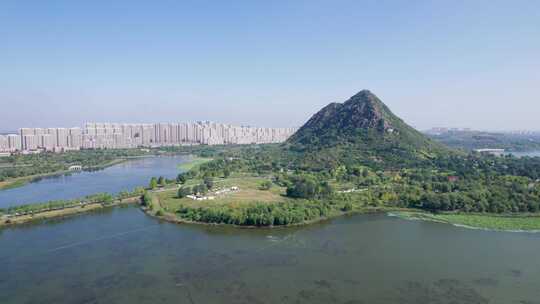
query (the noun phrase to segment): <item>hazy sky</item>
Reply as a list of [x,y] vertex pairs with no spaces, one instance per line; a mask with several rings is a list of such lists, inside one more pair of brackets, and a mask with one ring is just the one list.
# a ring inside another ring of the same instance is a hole
[[369,89],[380,97],[393,111],[415,127],[423,129],[435,126],[457,126],[484,129],[540,129],[540,1],[294,1],[41,1],[1,0],[0,5],[0,130],[11,130],[26,126],[79,126],[86,121],[135,122],[161,122],[204,120],[263,126],[299,126],[320,108],[330,102],[343,101],[361,89]]

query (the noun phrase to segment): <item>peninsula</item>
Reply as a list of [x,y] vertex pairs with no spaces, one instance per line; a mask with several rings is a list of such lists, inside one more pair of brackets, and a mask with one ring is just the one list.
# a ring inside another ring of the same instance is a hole
[[183,166],[184,171],[174,180],[153,177],[146,189],[138,193],[142,207],[147,214],[173,222],[215,224],[256,227],[270,227],[306,224],[349,213],[392,211],[413,211],[417,218],[465,225],[474,224],[484,227],[497,229],[536,230],[540,225],[540,158],[518,158],[510,156],[501,157],[472,152],[468,153],[451,149],[423,135],[394,114],[380,99],[368,90],[362,90],[343,103],[331,103],[312,116],[298,131],[282,144],[207,147],[199,156],[209,156],[213,159],[195,159],[194,163]]
[[[519,226],[521,221],[539,221],[536,217],[515,215],[536,215],[540,208],[540,158],[527,158],[501,157],[456,151],[432,140],[408,125],[393,113],[379,98],[365,89],[343,103],[331,103],[316,114],[290,138],[284,144],[253,147],[224,152],[213,161],[196,167],[182,175],[180,188],[147,195],[144,209],[150,214],[171,221],[236,225],[241,226],[275,226],[304,224],[347,213],[398,210],[460,214],[464,216],[475,214],[513,215],[512,223]],[[525,225],[526,229],[537,225]]]

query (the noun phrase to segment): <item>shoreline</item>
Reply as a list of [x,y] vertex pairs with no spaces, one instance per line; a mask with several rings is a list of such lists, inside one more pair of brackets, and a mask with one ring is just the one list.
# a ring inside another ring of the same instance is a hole
[[391,212],[388,214],[405,220],[414,220],[438,223],[451,225],[457,227],[468,229],[498,232],[511,232],[540,233],[540,214],[528,213],[506,214],[474,213],[434,213],[418,210],[408,210],[404,211]]
[[[84,168],[83,170],[79,171],[62,170],[53,172],[34,175],[14,178],[0,182],[0,191],[5,190],[21,187],[28,184],[36,181],[40,179],[51,177],[57,177],[66,175],[71,173],[90,172],[96,170],[100,170],[108,168],[128,161],[135,160],[143,158],[149,158],[158,157],[161,155],[155,155],[150,155],[130,156],[128,157],[118,158],[106,163],[99,165]],[[170,154],[173,155],[191,155],[189,154]]]
[[214,160],[211,158],[194,156],[190,161],[182,164],[180,164],[176,167],[179,169],[187,172],[194,168],[212,160]]
[[15,226],[36,221],[60,218],[68,217],[89,212],[95,210],[111,207],[137,203],[140,203],[141,199],[140,196],[132,196],[134,197],[129,197],[116,201],[111,204],[104,204],[100,202],[69,207],[57,210],[52,210],[31,214],[2,218],[0,222],[0,228]]
[[111,161],[104,164],[85,168],[83,170],[79,171],[61,170],[48,173],[44,173],[35,175],[19,177],[7,180],[0,182],[0,191],[5,190],[21,187],[28,184],[44,178],[53,177],[57,177],[66,175],[72,173],[87,172],[95,170],[99,170],[107,168],[127,161],[132,158],[120,158]]
[[301,227],[323,222],[346,216],[352,216],[360,214],[380,214],[394,212],[413,211],[410,209],[383,207],[369,207],[356,210],[346,211],[341,211],[329,216],[321,217],[312,220],[299,223],[283,225],[270,225],[266,226],[246,225],[239,225],[223,223],[214,223],[198,221],[191,221],[180,218],[173,213],[166,212],[161,216],[156,215],[156,212],[152,212],[149,208],[141,207],[141,210],[147,215],[153,218],[175,224],[182,224],[206,226],[231,227],[237,229],[275,229],[286,228]]
[[493,214],[491,213],[471,213],[445,212],[433,213],[421,209],[403,208],[384,206],[377,207],[359,206],[351,210],[347,211],[340,209],[336,209],[327,215],[309,220],[306,220],[292,224],[278,225],[254,225],[232,224],[224,222],[213,222],[194,220],[183,218],[174,211],[162,205],[160,201],[156,200],[153,204],[157,204],[152,209],[146,208],[141,208],[146,214],[157,219],[177,224],[187,224],[213,226],[230,226],[236,228],[245,228],[249,229],[258,228],[271,228],[304,226],[333,219],[342,216],[359,214],[380,213],[385,213],[389,216],[393,216],[408,220],[421,220],[449,224],[457,227],[495,231],[522,232],[540,232],[540,213]]
[[[540,229],[535,229],[501,228],[470,225],[437,217],[439,215],[449,216],[458,215],[463,217],[478,218],[487,220],[496,218],[503,219],[534,219],[539,221],[538,225],[540,226],[540,214],[532,214],[528,213],[516,214],[443,214],[436,214],[416,209],[404,208],[382,207],[369,207],[348,211],[339,211],[334,214],[295,224],[259,226],[253,225],[239,225],[223,223],[214,223],[198,221],[191,221],[183,219],[170,212],[166,212],[162,215],[156,215],[157,212],[141,205],[140,209],[146,215],[157,220],[180,225],[184,224],[191,225],[226,227],[231,227],[237,229],[274,229],[300,227],[307,226],[335,219],[340,217],[357,215],[362,214],[384,214],[406,220],[414,220],[439,223],[467,229],[497,232],[512,232],[539,233]],[[59,210],[53,210],[37,213],[17,216],[8,218],[4,217],[0,222],[0,229],[7,227],[11,227],[43,220],[62,218],[83,214],[92,211],[112,207],[131,204],[139,204],[143,201],[139,195],[118,200],[111,204],[106,205],[101,202],[69,207]],[[164,210],[161,208],[157,210]]]
[[[223,223],[216,223],[186,220],[179,217],[174,213],[165,211],[160,204],[158,210],[164,211],[163,215],[155,215],[158,212],[141,206],[141,209],[144,213],[153,218],[171,223],[178,224],[231,227],[238,229],[275,229],[306,226],[330,220],[344,216],[351,216],[359,214],[384,214],[406,220],[414,220],[427,221],[450,225],[457,227],[475,230],[480,230],[498,232],[540,233],[540,214],[528,213],[506,214],[474,213],[433,213],[419,209],[388,207],[366,207],[349,211],[338,211],[331,215],[299,223],[283,225],[269,225],[265,226],[249,225],[239,225]],[[503,221],[504,226],[497,222],[500,226],[479,225],[472,225],[466,222],[473,220],[490,223],[494,220],[498,220]],[[518,221],[529,221],[527,220],[539,221],[534,223],[534,228],[529,228]],[[460,221],[451,218],[453,216],[459,216]],[[517,223],[504,223],[504,221],[517,221]],[[451,219],[442,218],[442,216],[447,217]]]
[[[57,210],[52,210],[29,214],[8,217],[7,215],[0,213],[0,229],[10,226],[14,226],[31,222],[42,220],[66,217],[104,208],[117,206],[126,204],[141,203],[141,196],[140,195],[124,198],[111,204],[106,205],[101,202],[72,206]],[[143,156],[139,156],[123,158],[119,158],[99,166],[95,166],[87,168],[82,171],[101,169],[116,165],[133,159],[137,159],[149,157],[159,157],[159,155],[145,155]],[[36,179],[46,177],[66,174],[74,171],[63,170],[52,173],[41,174],[39,176],[25,177],[20,178],[29,179],[16,187],[21,186]],[[165,190],[161,188],[150,192],[160,192]],[[0,192],[2,189],[0,182]]]

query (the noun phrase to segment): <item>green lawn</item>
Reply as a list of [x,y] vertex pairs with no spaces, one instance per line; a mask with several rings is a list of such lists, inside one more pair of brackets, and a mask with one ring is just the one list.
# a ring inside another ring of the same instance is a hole
[[184,163],[178,165],[178,168],[182,170],[187,171],[191,170],[193,168],[210,161],[213,159],[211,158],[204,158],[196,157],[191,160],[191,161]]
[[[282,202],[287,199],[284,195],[285,189],[275,185],[269,190],[259,190],[260,183],[268,179],[261,177],[251,177],[241,176],[243,177],[218,178],[214,179],[214,187],[207,195],[215,196],[214,200],[197,201],[189,198],[177,198],[176,190],[165,191],[156,194],[158,197],[160,205],[168,212],[174,212],[180,208],[180,206],[195,208],[201,207],[224,206],[238,207],[253,203],[271,203]],[[229,188],[234,186],[239,187],[239,191],[217,196],[211,193],[218,189]],[[191,181],[184,186],[194,186],[201,181]]]
[[517,215],[465,214],[437,214],[414,212],[398,212],[397,215],[401,217],[435,221],[477,228],[511,231],[516,230],[531,231],[540,230],[540,215],[524,215],[526,214]]

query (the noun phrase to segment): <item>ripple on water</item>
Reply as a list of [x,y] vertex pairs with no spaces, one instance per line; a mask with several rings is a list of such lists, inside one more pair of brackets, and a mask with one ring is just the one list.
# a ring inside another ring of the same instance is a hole
[[398,294],[396,303],[411,304],[423,303],[444,304],[452,304],[456,303],[465,304],[480,304],[489,303],[489,300],[483,297],[472,287],[456,279],[441,279],[430,284],[419,282],[408,282],[398,287]]

